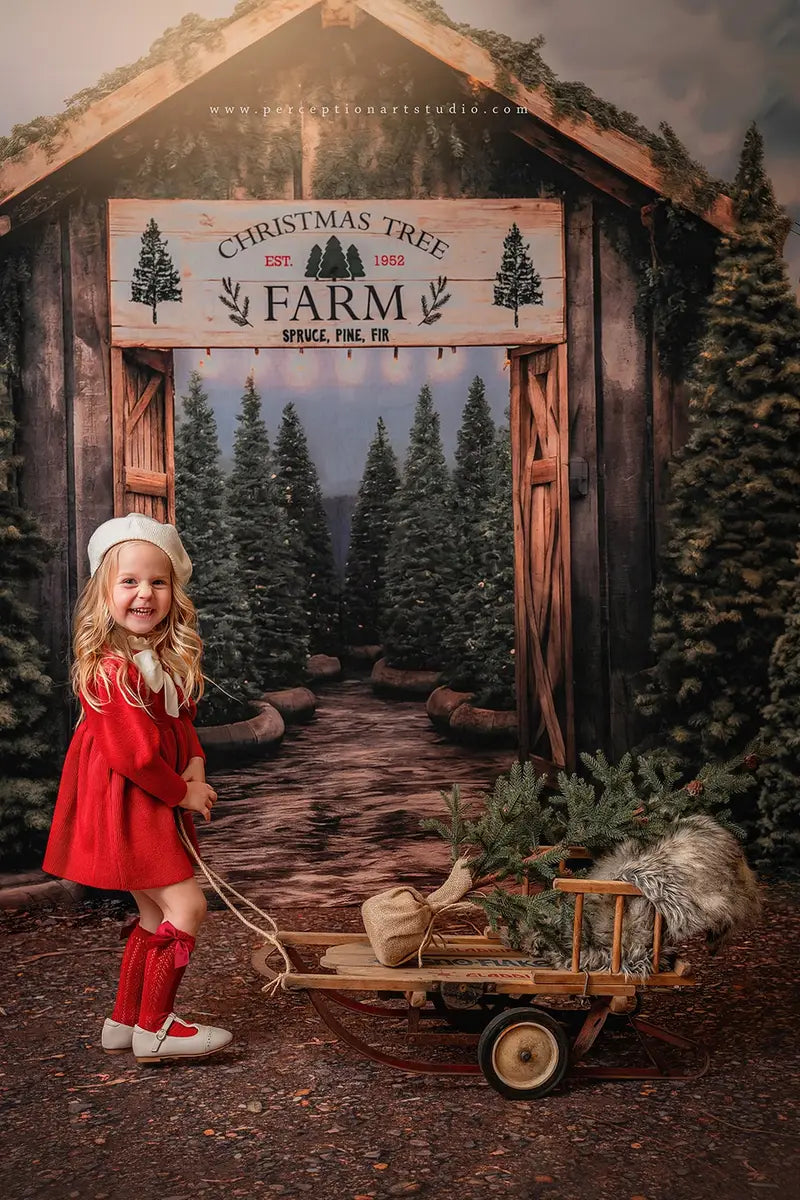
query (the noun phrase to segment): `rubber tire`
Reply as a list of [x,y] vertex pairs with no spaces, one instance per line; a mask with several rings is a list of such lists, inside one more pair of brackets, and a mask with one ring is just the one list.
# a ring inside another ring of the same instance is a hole
[[[569,1042],[561,1025],[547,1013],[540,1009],[532,1007],[511,1009],[493,1018],[480,1037],[477,1053],[478,1063],[485,1078],[492,1088],[507,1099],[525,1101],[542,1098],[556,1088],[563,1078],[569,1066]],[[558,1055],[555,1068],[547,1079],[539,1085],[530,1088],[516,1087],[508,1083],[497,1074],[493,1061],[494,1046],[500,1036],[514,1025],[537,1024],[553,1035],[558,1049]]]

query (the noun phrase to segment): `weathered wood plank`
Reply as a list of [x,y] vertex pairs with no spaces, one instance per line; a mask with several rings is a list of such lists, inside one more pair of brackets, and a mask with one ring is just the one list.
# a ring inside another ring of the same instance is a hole
[[610,210],[599,227],[598,240],[602,344],[601,348],[602,412],[602,451],[609,642],[611,751],[616,757],[637,743],[644,727],[634,704],[638,674],[648,665],[654,577],[652,523],[651,382],[647,337],[634,321],[638,285],[631,262],[631,230],[624,220]]
[[163,380],[164,379],[155,374],[148,382],[145,388],[128,417],[128,437],[149,406],[158,389],[162,386]]
[[22,500],[36,515],[54,551],[41,580],[34,585],[31,598],[40,615],[40,639],[47,652],[47,669],[54,681],[60,701],[55,707],[56,737],[63,746],[69,735],[70,711],[67,703],[70,632],[70,615],[75,596],[75,581],[71,570],[69,504],[68,432],[64,372],[64,343],[62,325],[61,233],[58,220],[52,219],[37,226],[29,246],[31,277],[25,293],[24,327],[25,331],[21,380],[22,396],[18,409],[18,445],[24,461],[20,484]]
[[[498,76],[498,69],[488,52],[455,30],[426,20],[413,10],[386,0],[356,0],[362,9],[421,48],[475,81],[505,97],[514,105],[525,106],[527,112],[605,162],[660,194],[670,195],[671,191],[662,173],[655,165],[647,148],[618,130],[600,128],[588,115],[580,122],[556,115],[552,103],[543,88],[529,89],[516,80],[509,89]],[[708,222],[727,232],[733,228],[732,204],[729,197],[720,195],[703,215]]]
[[67,259],[64,263],[64,288],[67,313],[66,348],[73,365],[71,388],[74,454],[75,535],[79,587],[88,575],[86,546],[95,527],[114,513],[113,449],[110,390],[111,370],[108,334],[110,323],[108,296],[105,204],[81,196],[69,209],[66,218]]
[[321,22],[323,28],[342,26],[353,28],[363,20],[365,14],[353,0],[322,0]]
[[64,128],[54,147],[46,148],[42,143],[32,145],[19,159],[6,162],[0,170],[0,203],[4,203],[86,152],[102,140],[122,130],[215,68],[315,5],[320,0],[275,0],[272,4],[260,6],[219,31],[219,37],[213,46],[198,44],[188,63],[180,65],[170,60],[148,69],[109,95],[93,104],[87,112]]
[[112,417],[112,466],[114,497],[114,516],[123,515],[125,494],[124,483],[124,449],[127,377],[123,351],[115,347],[111,347]]
[[524,123],[516,124],[511,131],[517,138],[573,172],[580,178],[617,200],[629,206],[642,207],[651,195],[650,191],[627,176],[607,166],[593,155],[583,150],[573,142],[569,142],[553,134],[553,130],[535,120],[525,119]]
[[174,525],[176,519],[175,490],[174,420],[174,362],[171,350],[167,355],[167,370],[164,389],[164,449],[166,465],[166,520]]
[[145,496],[166,498],[167,493],[167,473],[143,468],[125,467],[125,486],[128,493]]
[[569,479],[569,407],[568,348],[565,342],[556,349],[557,369],[557,399],[559,419],[559,438],[560,446],[559,461],[558,501],[559,509],[560,605],[562,616],[562,643],[566,765],[569,770],[574,770],[576,762],[575,709],[574,703],[573,628],[571,573],[572,569]]
[[[303,188],[306,206],[280,201],[157,201],[117,200],[109,201],[112,340],[114,345],[156,347],[297,345],[313,339],[315,344],[415,345],[550,344],[564,340],[563,210],[560,200],[407,200],[339,202],[307,199],[312,185],[316,123],[310,118],[303,136]],[[142,232],[153,219],[180,280],[180,290],[152,306],[134,299],[133,279],[140,262]],[[521,298],[517,309],[495,301],[495,285],[503,260],[505,238],[516,225],[542,286],[537,300]]]
[[575,734],[578,749],[592,751],[598,748],[608,749],[608,674],[605,666],[606,631],[601,624],[601,575],[599,531],[598,426],[595,349],[596,302],[594,280],[594,224],[592,199],[588,196],[568,205],[565,218],[566,242],[566,283],[570,460],[587,464],[588,494],[570,500],[571,576]]
[[667,378],[658,367],[657,348],[654,343],[652,352],[653,372],[653,452],[655,541],[656,553],[660,552],[667,535],[668,507],[671,491],[670,465],[674,455],[684,444],[688,435],[688,409],[686,385]]

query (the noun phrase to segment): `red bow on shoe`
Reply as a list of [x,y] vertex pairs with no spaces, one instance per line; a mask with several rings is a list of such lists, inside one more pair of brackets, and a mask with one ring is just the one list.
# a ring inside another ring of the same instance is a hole
[[175,967],[184,967],[188,965],[191,952],[194,948],[195,938],[187,933],[177,929],[169,920],[161,923],[155,933],[151,935],[151,945],[167,946],[171,941],[175,943],[174,963]]

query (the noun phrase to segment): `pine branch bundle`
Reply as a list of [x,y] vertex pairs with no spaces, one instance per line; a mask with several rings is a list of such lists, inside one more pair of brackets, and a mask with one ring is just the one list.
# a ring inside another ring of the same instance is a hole
[[[560,771],[555,789],[547,789],[547,776],[536,774],[531,763],[514,763],[507,776],[500,776],[489,793],[481,796],[476,807],[466,808],[458,785],[441,794],[448,814],[444,819],[424,819],[422,827],[436,832],[449,844],[453,860],[466,855],[476,889],[483,883],[511,879],[529,884],[531,895],[518,895],[499,887],[472,898],[487,914],[491,927],[517,948],[530,943],[532,933],[540,943],[564,948],[571,936],[572,904],[550,886],[560,866],[580,846],[596,857],[627,839],[648,845],[664,835],[682,818],[703,811],[739,837],[743,832],[731,823],[730,801],[754,785],[753,771],[760,761],[755,747],[749,746],[746,753],[722,763],[708,763],[695,778],[683,784],[679,759],[663,751],[639,756],[628,753],[612,765],[601,751],[580,756],[590,778]],[[574,875],[583,876],[587,871],[575,868]]]

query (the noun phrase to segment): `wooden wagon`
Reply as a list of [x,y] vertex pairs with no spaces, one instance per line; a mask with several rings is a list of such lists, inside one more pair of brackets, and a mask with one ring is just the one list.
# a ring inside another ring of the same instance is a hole
[[[678,959],[670,969],[660,970],[662,917],[653,910],[652,973],[638,978],[622,972],[623,917],[626,898],[643,894],[627,882],[560,878],[552,886],[575,897],[571,969],[547,969],[487,934],[444,934],[423,953],[421,962],[391,968],[379,964],[365,934],[342,932],[281,932],[278,936],[294,968],[282,979],[285,989],[305,991],[324,1022],[340,1041],[371,1060],[408,1072],[462,1076],[480,1074],[506,1098],[524,1100],[540,1098],[555,1088],[567,1073],[590,1078],[668,1080],[696,1078],[707,1070],[708,1054],[689,1039],[651,1023],[639,1015],[642,996],[648,991],[696,987],[688,963]],[[579,969],[584,897],[590,893],[615,897],[615,917],[609,970],[587,972]],[[336,1013],[337,1007],[367,1018],[381,1018],[403,1026],[408,1043],[436,1047],[432,1058],[407,1058],[388,1053],[345,1026]],[[647,1059],[644,1065],[603,1065],[584,1061],[604,1029],[628,1029]],[[440,1060],[443,1046],[476,1045],[477,1060],[456,1062]],[[252,964],[263,975],[274,980],[271,945],[256,949]],[[323,950],[316,967],[309,965],[303,955],[309,947]],[[664,1059],[665,1045],[681,1052],[678,1066]]]

